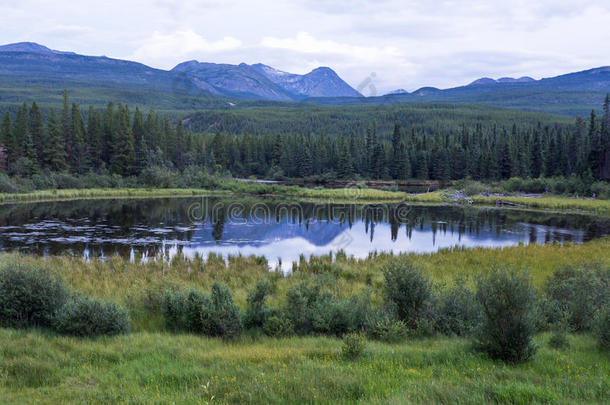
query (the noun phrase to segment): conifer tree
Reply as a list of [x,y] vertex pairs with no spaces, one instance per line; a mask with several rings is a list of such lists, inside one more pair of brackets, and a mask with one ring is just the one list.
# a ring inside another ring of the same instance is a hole
[[43,150],[43,161],[45,166],[52,171],[62,171],[67,168],[66,153],[64,145],[64,137],[62,129],[62,125],[54,110],[51,109],[48,116],[46,125],[47,129],[48,140],[45,144]]

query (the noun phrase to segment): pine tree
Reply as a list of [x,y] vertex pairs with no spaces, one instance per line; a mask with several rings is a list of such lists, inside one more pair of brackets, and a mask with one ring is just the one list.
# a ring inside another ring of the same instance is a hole
[[72,127],[72,118],[70,112],[69,102],[67,90],[64,88],[63,97],[63,107],[61,113],[61,124],[65,147],[68,160],[71,161],[72,159],[72,135],[71,131]]
[[62,129],[62,125],[53,109],[51,109],[47,119],[47,126],[48,142],[45,143],[42,155],[44,164],[50,171],[62,171],[67,168],[66,157],[66,153],[64,145],[64,137]]
[[339,147],[339,156],[337,164],[337,174],[339,178],[345,179],[350,178],[353,174],[353,167],[352,158],[348,146],[340,138]]
[[6,170],[9,168],[12,154],[12,150],[14,143],[12,128],[12,124],[9,112],[6,110],[0,129],[0,146],[2,149],[2,156],[0,156],[1,169]]
[[30,109],[29,120],[29,126],[32,139],[35,149],[35,155],[37,156],[37,160],[40,161],[41,159],[43,147],[46,142],[42,115],[37,103],[33,102]]
[[392,156],[391,167],[390,172],[393,179],[398,179],[404,171],[404,150],[402,150],[401,134],[400,129],[400,125],[396,122],[394,129],[392,137]]
[[116,131],[114,135],[114,140],[111,159],[110,163],[112,172],[119,174],[123,176],[133,175],[135,167],[135,155],[133,135],[130,123],[130,114],[127,106],[118,105],[118,119]]
[[542,150],[540,128],[540,124],[538,124],[538,127],[534,130],[533,137],[531,155],[531,170],[530,170],[532,177],[537,178],[541,176],[543,167],[542,156]]
[[[28,107],[24,102],[19,109],[15,119],[13,131],[14,146],[13,155],[13,161],[25,156],[25,148],[29,148],[30,142],[29,136],[28,119],[27,120],[28,112]],[[27,153],[31,155],[31,150]]]
[[84,135],[85,131],[81,113],[77,104],[73,103],[71,111],[71,118],[70,133],[72,137],[70,142],[72,155],[70,157],[70,164],[71,168],[74,173],[82,173],[86,171],[89,164],[86,145],[85,144],[85,137]]

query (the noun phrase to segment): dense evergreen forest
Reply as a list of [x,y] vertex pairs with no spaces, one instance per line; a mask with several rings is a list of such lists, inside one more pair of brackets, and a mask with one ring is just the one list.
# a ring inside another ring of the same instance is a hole
[[[313,114],[287,130],[233,131],[195,133],[182,127],[191,118],[172,124],[169,118],[151,111],[144,113],[137,108],[132,112],[127,105],[109,103],[105,109],[90,107],[86,110],[71,102],[64,91],[63,107],[57,112],[51,109],[43,115],[37,103],[23,104],[15,114],[5,113],[0,126],[0,169],[11,175],[25,177],[47,172],[70,172],[76,174],[91,172],[129,176],[140,176],[151,170],[160,168],[179,172],[191,167],[211,173],[230,173],[234,176],[244,176],[305,178],[314,176],[330,178],[410,179],[441,180],[469,178],[484,180],[497,180],[519,177],[525,178],[578,176],[591,181],[610,179],[610,102],[607,96],[601,114],[591,113],[587,119],[578,118],[574,124],[562,122],[535,122],[532,115],[518,123],[497,115],[498,120],[476,119],[463,123],[446,113],[439,113],[435,120],[434,109],[429,109],[424,116],[408,111],[400,117],[395,110],[386,113],[379,129],[373,113],[367,128],[356,127],[350,132],[332,132],[337,129],[330,125],[324,132]],[[333,121],[328,112],[320,112],[321,122]],[[386,125],[391,118],[394,122],[393,130]]]

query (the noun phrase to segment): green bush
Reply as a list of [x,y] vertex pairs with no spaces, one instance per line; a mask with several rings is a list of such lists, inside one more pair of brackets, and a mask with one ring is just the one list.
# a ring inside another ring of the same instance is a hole
[[210,335],[226,338],[236,338],[241,332],[242,327],[239,309],[234,303],[233,298],[227,286],[223,284],[216,282],[212,285],[210,300],[211,301],[209,318],[210,320]]
[[166,325],[168,329],[175,332],[179,331],[188,330],[185,319],[186,315],[186,297],[182,292],[166,291],[163,298],[162,311]]
[[290,320],[284,314],[279,311],[275,310],[271,310],[263,325],[263,330],[266,335],[273,337],[284,337],[292,335],[294,333],[294,329],[292,324]]
[[1,173],[0,171],[0,193],[16,193],[20,191],[16,178],[12,177],[10,177],[5,173]]
[[416,268],[408,263],[395,261],[384,269],[385,284],[384,295],[385,302],[389,309],[391,311],[410,328],[416,330],[419,322],[422,317],[426,304],[432,297],[432,291],[430,281]]
[[296,333],[303,334],[311,333],[313,330],[313,314],[316,309],[316,304],[320,299],[321,291],[318,285],[312,286],[306,283],[301,283],[294,286],[287,291],[285,311],[287,317],[293,326]]
[[369,336],[373,339],[383,341],[389,343],[399,343],[403,341],[408,337],[409,331],[405,323],[399,320],[394,320],[386,316],[382,316],[371,325],[369,332]]
[[437,322],[440,332],[449,336],[455,335],[460,336],[466,336],[472,334],[481,321],[482,313],[481,307],[474,292],[465,287],[465,280],[458,279],[454,286],[445,291],[440,297],[438,307],[438,320]]
[[554,323],[560,320],[552,318],[565,311],[568,315],[569,326],[576,331],[586,331],[591,329],[591,322],[596,311],[608,303],[610,287],[610,269],[599,266],[589,267],[580,269],[569,266],[565,266],[554,273],[546,282],[546,292],[551,312],[547,314],[550,323]]
[[245,328],[262,327],[270,311],[269,307],[265,303],[267,297],[271,292],[271,284],[266,280],[259,280],[256,285],[255,288],[248,293],[247,302],[247,308],[244,317],[244,324]]
[[606,350],[610,350],[610,306],[606,305],[605,307],[600,309],[597,313],[594,319],[593,326],[593,330],[595,335],[598,339],[600,346],[601,347]]
[[477,298],[483,308],[483,318],[475,339],[475,346],[485,352],[492,358],[514,363],[524,361],[530,358],[536,352],[536,346],[533,342],[536,322],[535,318],[536,290],[532,287],[530,276],[505,271],[495,271],[486,277],[479,278],[477,285]]
[[234,304],[232,296],[227,286],[215,282],[212,286],[211,294],[209,296],[197,290],[193,289],[186,294],[179,292],[166,292],[163,305],[163,313],[167,328],[174,331],[183,331],[202,334],[213,337],[232,338],[237,337],[241,332],[242,324],[238,307]]
[[52,327],[56,312],[63,306],[67,299],[69,291],[63,282],[54,278],[47,272],[39,269],[16,266],[17,267],[4,267],[0,269],[0,325],[4,327],[22,328],[27,327]]
[[484,192],[488,192],[490,187],[480,182],[476,181],[466,181],[464,185],[464,193],[469,196],[472,196],[480,194]]
[[559,321],[556,322],[553,326],[553,330],[548,342],[549,346],[556,349],[567,348],[569,345],[567,334],[570,330],[569,320],[568,315],[564,312]]
[[344,336],[343,340],[342,351],[342,356],[346,359],[353,360],[357,358],[364,352],[366,345],[366,340],[363,334],[357,333],[349,333]]
[[85,337],[92,337],[104,335],[114,335],[128,333],[130,320],[127,311],[123,308],[115,303],[96,300],[87,297],[79,296],[74,296],[65,303],[58,312],[55,319],[54,326],[56,331],[62,334]]

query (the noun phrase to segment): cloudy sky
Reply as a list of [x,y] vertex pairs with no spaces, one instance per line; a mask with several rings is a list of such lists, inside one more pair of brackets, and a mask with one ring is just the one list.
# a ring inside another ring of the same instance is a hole
[[192,59],[220,63],[264,63],[285,71],[305,73],[318,66],[330,66],[355,88],[370,82],[361,92],[381,94],[399,87],[411,91],[423,86],[450,87],[467,83],[482,76],[495,77],[527,75],[538,78],[610,64],[610,1],[586,0],[468,0],[443,1],[421,0],[294,0],[290,1],[220,0],[81,0],[77,2],[70,0],[0,0],[1,42],[34,41],[55,49],[134,60],[167,70],[182,61]]

